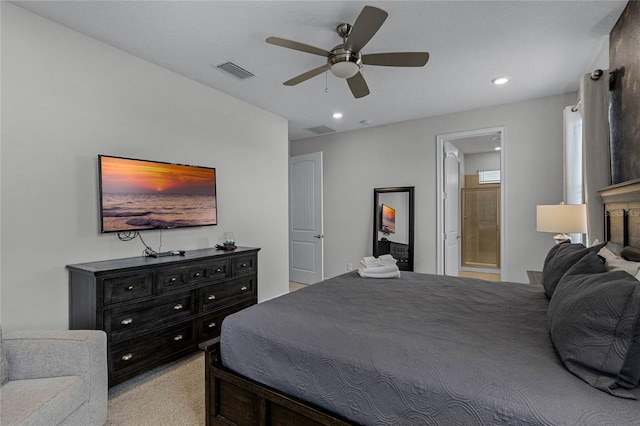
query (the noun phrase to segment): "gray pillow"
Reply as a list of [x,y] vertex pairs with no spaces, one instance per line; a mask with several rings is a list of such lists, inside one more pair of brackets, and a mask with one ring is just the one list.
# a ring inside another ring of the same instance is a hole
[[544,261],[542,282],[547,298],[551,299],[558,283],[565,273],[583,257],[589,253],[596,253],[605,245],[605,243],[587,248],[582,244],[562,243],[556,245],[550,249]]
[[[549,327],[552,341],[567,369],[592,386],[616,396],[631,399],[637,399],[623,387],[632,387],[629,378],[621,377],[630,372],[638,371],[640,359],[632,357],[633,351],[639,349],[632,344],[637,331],[640,314],[640,282],[624,271],[605,272],[592,274],[575,274],[570,270],[559,282],[548,307]],[[576,269],[593,268],[593,254],[576,264]],[[592,264],[585,268],[586,263]]]

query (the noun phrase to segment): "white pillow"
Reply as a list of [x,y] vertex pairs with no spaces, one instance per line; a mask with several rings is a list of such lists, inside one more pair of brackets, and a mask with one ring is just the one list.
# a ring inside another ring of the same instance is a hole
[[605,259],[605,266],[608,271],[624,271],[635,277],[640,280],[640,262],[627,261],[623,258],[616,255],[604,246],[596,253]]

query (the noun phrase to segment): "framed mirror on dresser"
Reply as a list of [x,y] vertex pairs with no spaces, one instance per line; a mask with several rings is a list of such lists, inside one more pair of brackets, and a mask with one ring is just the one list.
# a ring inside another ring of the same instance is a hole
[[377,257],[386,254],[390,254],[397,260],[398,269],[406,271],[414,271],[414,193],[415,187],[396,187],[374,188],[373,220],[373,256]]

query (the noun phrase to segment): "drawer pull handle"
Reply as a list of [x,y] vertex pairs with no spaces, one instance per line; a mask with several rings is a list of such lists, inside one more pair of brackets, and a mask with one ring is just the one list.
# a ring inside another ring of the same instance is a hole
[[129,285],[126,289],[128,291],[130,291],[134,289],[134,286],[133,285]]
[[221,268],[217,268],[215,271],[217,273],[219,273],[223,270]]
[[214,322],[212,322],[208,324],[208,328],[212,328],[216,327],[216,323]]
[[169,281],[172,283],[176,281],[176,277],[171,277],[171,279]]
[[121,324],[124,325],[128,325],[134,322],[133,318],[129,318],[131,317],[127,318],[126,318],[121,321]]
[[245,286],[243,286],[239,289],[242,291],[246,291],[247,289],[247,287]]
[[247,265],[248,264],[244,263],[240,266],[243,268],[247,267]]
[[183,339],[183,335],[179,334],[177,335],[172,339],[175,341],[179,341]]
[[215,300],[216,296],[212,294],[208,296],[207,299],[210,300]]
[[128,361],[132,359],[133,358],[133,354],[132,353],[128,353],[124,355],[120,358],[124,361]]
[[200,276],[200,272],[195,272],[193,276],[196,278]]
[[179,310],[183,308],[183,305],[181,304],[177,304],[172,308],[175,310]]

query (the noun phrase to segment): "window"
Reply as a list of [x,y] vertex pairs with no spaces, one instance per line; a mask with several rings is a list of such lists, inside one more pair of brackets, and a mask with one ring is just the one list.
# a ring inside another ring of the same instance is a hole
[[479,179],[479,184],[487,184],[500,183],[500,170],[489,170],[487,171],[478,171]]

